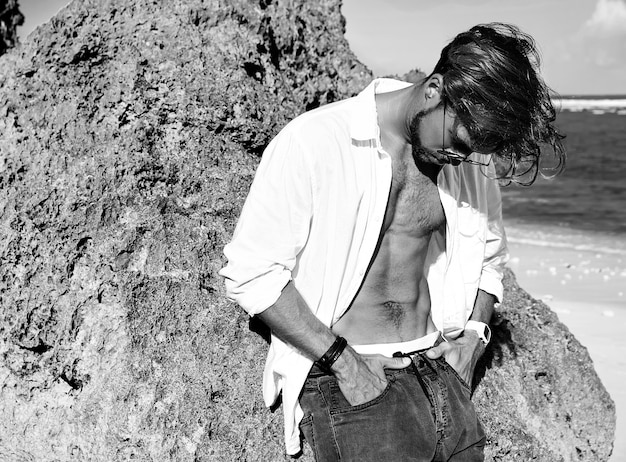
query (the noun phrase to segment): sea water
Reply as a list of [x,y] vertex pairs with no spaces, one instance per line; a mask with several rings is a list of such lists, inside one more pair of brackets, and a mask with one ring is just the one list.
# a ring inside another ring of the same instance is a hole
[[[565,98],[555,102],[559,110],[557,124],[561,132],[566,135],[564,142],[567,152],[566,168],[562,174],[550,180],[540,178],[530,187],[510,186],[502,188],[504,220],[511,245],[512,266],[521,285],[535,297],[543,299],[588,349],[600,378],[616,404],[617,422],[614,447],[610,462],[626,462],[626,391],[623,384],[626,379],[626,344],[623,334],[626,329],[626,96],[616,97],[599,97]],[[543,258],[530,260],[524,252],[539,253]],[[557,304],[558,297],[565,297]]]
[[552,179],[540,178],[530,187],[512,185],[502,188],[504,218],[512,241],[548,246],[559,246],[577,249],[615,253],[626,256],[626,96],[614,97],[580,98],[570,97],[555,101],[556,107],[560,109],[557,118],[557,126],[566,137],[564,143],[567,153],[566,169],[562,174]]

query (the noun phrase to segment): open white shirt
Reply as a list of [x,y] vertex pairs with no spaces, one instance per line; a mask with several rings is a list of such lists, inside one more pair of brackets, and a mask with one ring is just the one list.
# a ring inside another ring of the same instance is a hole
[[[275,303],[290,279],[312,312],[327,326],[332,326],[348,308],[362,282],[375,250],[385,214],[392,178],[392,159],[381,147],[374,94],[403,88],[411,84],[389,79],[377,79],[357,96],[310,111],[291,121],[271,142],[264,153],[232,239],[224,250],[229,263],[219,272],[225,279],[228,297],[252,315],[260,313]],[[436,179],[446,219],[446,229],[432,235],[426,262],[433,320],[438,329],[450,337],[459,336],[472,312],[478,288],[502,299],[502,268],[508,256],[501,217],[501,202],[498,184],[479,171],[482,167],[463,163],[456,167],[445,165]],[[272,406],[282,389],[287,453],[294,454],[301,450],[298,424],[304,416],[297,399],[313,362],[273,335],[264,372],[263,394],[266,405]],[[494,177],[492,164],[486,173]]]

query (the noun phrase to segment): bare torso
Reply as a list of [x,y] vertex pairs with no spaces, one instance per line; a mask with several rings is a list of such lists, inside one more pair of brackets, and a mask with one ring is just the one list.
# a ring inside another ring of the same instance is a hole
[[332,328],[335,333],[344,337],[352,344],[386,343],[413,340],[436,330],[430,319],[430,298],[424,274],[424,264],[432,232],[446,223],[436,184],[436,172],[426,175],[417,168],[409,147],[401,152],[388,150],[392,158],[392,185],[383,225],[375,254],[360,290],[348,310]]

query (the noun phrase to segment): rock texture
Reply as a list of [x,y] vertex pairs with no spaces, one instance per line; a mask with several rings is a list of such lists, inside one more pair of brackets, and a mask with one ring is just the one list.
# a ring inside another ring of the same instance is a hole
[[[260,336],[250,331],[248,317],[226,300],[217,271],[223,264],[222,247],[229,239],[263,147],[287,120],[307,109],[351,95],[370,81],[370,73],[351,53],[344,38],[339,0],[268,0],[86,0],[73,2],[17,49],[0,58],[0,461],[127,461],[263,461],[284,460],[281,412],[266,411],[260,397],[260,380],[266,345]],[[599,381],[586,352],[544,304],[531,299],[509,275],[506,300],[499,309],[495,339],[484,362],[475,398],[489,435],[488,460],[525,461],[606,460],[610,451],[615,417],[613,404]],[[301,460],[312,460],[307,450]]]
[[492,341],[477,371],[474,400],[488,436],[485,460],[502,461],[607,461],[611,452],[615,428],[615,406],[596,374],[587,351],[543,302],[534,299],[519,287],[512,272],[506,270],[504,299],[493,320]]
[[8,49],[14,47],[18,42],[17,27],[22,25],[24,21],[24,17],[20,11],[16,0],[0,0],[0,55],[4,54]]

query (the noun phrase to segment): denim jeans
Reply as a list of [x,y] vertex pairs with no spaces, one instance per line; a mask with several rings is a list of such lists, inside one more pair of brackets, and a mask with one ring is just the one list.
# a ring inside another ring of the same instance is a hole
[[305,415],[299,427],[314,452],[317,462],[342,461],[366,462],[443,461],[482,461],[485,435],[470,398],[471,392],[468,386],[444,359],[432,360],[422,355],[416,355],[409,367],[399,370],[386,370],[388,384],[382,394],[371,401],[351,407],[340,390],[335,377],[324,373],[315,365],[310,372],[300,396],[300,403]]

